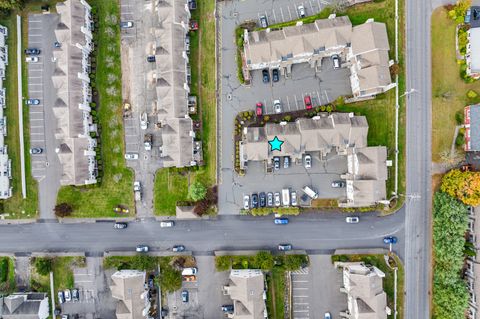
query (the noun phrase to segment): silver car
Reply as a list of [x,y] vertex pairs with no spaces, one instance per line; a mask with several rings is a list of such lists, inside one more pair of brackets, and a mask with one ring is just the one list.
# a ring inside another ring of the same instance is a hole
[[291,205],[293,206],[297,206],[297,195],[296,191],[292,191],[291,194]]
[[279,207],[281,205],[281,201],[280,194],[279,192],[275,192],[274,197],[275,206]]
[[250,205],[250,197],[249,195],[245,195],[244,198],[244,209],[247,210],[249,209]]
[[271,192],[270,191],[267,195],[267,205],[268,207],[272,207],[273,205],[273,193]]
[[276,114],[282,113],[282,109],[281,102],[280,100],[274,100],[273,105],[274,103],[274,110]]

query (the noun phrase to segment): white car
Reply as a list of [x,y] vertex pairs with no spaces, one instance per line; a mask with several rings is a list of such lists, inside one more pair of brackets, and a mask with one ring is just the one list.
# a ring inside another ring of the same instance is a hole
[[274,110],[276,114],[282,113],[282,109],[281,102],[280,100],[274,100],[273,105],[274,103]]
[[141,183],[139,181],[135,181],[134,184],[134,191],[141,191]]
[[142,130],[146,130],[148,126],[148,121],[147,112],[146,114],[145,112],[141,114],[140,119],[140,126]]
[[173,227],[174,226],[174,222],[172,221],[163,221],[160,223],[160,227],[165,228],[169,227]]
[[39,61],[39,58],[35,56],[30,56],[26,57],[26,62],[29,63],[35,63]]
[[312,165],[312,159],[311,155],[307,154],[306,156],[305,154],[304,161],[304,165],[306,169],[310,169]]
[[125,155],[125,159],[128,160],[137,160],[139,158],[138,153],[126,153]]
[[297,11],[298,9],[298,13],[301,18],[303,18],[306,16],[305,7],[303,5],[299,5],[301,6],[298,6]]
[[243,209],[244,208],[246,210],[248,210],[250,205],[250,196],[248,195],[244,195],[244,201],[243,199],[244,205]]
[[356,224],[354,223],[359,223],[359,217],[355,216],[348,216],[350,217],[346,217],[346,222],[349,223]]
[[290,195],[291,195],[291,205],[293,206],[297,206],[297,195],[296,191],[292,191]]
[[280,194],[279,192],[275,192],[274,197],[274,202],[276,207],[279,207],[281,205],[281,201]]
[[146,245],[137,245],[136,250],[136,252],[147,252],[149,251],[149,247]]
[[72,300],[71,295],[71,293],[69,289],[66,289],[64,292],[65,300],[66,302],[70,302]]

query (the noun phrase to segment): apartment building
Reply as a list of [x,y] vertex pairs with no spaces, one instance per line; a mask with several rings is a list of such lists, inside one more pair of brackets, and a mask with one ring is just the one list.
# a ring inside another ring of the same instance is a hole
[[480,6],[473,6],[469,9],[470,11],[469,22],[470,28],[467,32],[468,42],[466,48],[466,52],[465,59],[467,67],[466,71],[467,75],[471,77],[476,79],[480,78]]
[[464,108],[464,116],[465,138],[465,143],[464,147],[465,151],[480,152],[480,105],[471,105]]
[[145,280],[146,274],[144,271],[132,270],[121,270],[114,273],[111,277],[112,283],[110,286],[111,293],[113,298],[118,299],[118,302],[116,308],[116,315],[117,319],[141,319],[148,318],[148,312],[150,308],[150,303],[148,297],[148,292],[145,288]]
[[8,156],[8,148],[5,142],[5,136],[7,136],[7,119],[4,113],[6,106],[6,91],[4,86],[4,82],[6,73],[6,68],[8,64],[8,46],[6,42],[8,35],[8,29],[5,27],[0,25],[0,199],[6,199],[12,196],[11,177],[12,179],[11,170],[11,161]]
[[56,99],[52,107],[56,122],[55,138],[57,143],[56,153],[62,166],[61,185],[83,185],[96,183],[97,172],[96,153],[97,140],[90,135],[97,132],[97,128],[93,121],[91,114],[92,91],[90,85],[90,55],[93,49],[92,35],[93,25],[90,6],[85,0],[67,0],[56,5],[56,10],[61,18],[54,32],[60,45],[53,52],[53,56],[56,63],[54,73],[52,77],[53,85],[56,90]]
[[321,19],[309,24],[298,23],[294,26],[285,27],[278,30],[244,31],[244,46],[243,59],[245,71],[279,68],[282,74],[289,76],[293,64],[306,63],[319,70],[325,58],[329,58],[337,54],[342,62],[342,67],[348,67],[351,72],[350,79],[353,98],[367,98],[387,91],[396,86],[391,80],[389,67],[394,63],[389,60],[389,43],[385,24],[376,22],[372,19],[367,20],[364,24],[353,27],[348,16],[337,17],[333,14],[327,19]]

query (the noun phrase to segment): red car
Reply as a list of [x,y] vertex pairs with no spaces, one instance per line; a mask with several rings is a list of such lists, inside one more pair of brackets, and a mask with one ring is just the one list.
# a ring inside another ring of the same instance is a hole
[[309,110],[313,108],[311,100],[311,97],[307,95],[307,96],[304,97],[304,101],[306,109]]
[[199,26],[197,21],[193,20],[190,20],[190,30],[193,31],[198,30]]
[[263,114],[263,104],[260,102],[259,101],[256,105],[256,115],[258,116],[262,116]]

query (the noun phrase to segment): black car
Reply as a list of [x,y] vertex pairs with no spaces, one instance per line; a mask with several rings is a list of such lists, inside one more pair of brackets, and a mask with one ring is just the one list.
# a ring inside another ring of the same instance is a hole
[[263,192],[262,191],[259,195],[259,206],[261,207],[265,207],[266,205],[266,194]]
[[268,83],[270,82],[270,78],[269,71],[268,69],[264,69],[263,71],[262,69],[262,75],[263,83]]
[[188,2],[189,10],[195,10],[197,7],[196,0],[189,0]]
[[279,80],[279,70],[277,69],[273,69],[272,72],[272,78],[273,82],[278,82]]
[[234,306],[232,305],[222,305],[221,309],[222,309],[223,312],[233,312],[234,310]]
[[154,275],[150,275],[148,279],[148,287],[151,289],[155,288],[154,287]]
[[280,168],[280,157],[273,157],[273,160],[274,170],[279,170]]
[[147,57],[147,62],[155,62],[156,60],[155,56],[154,55],[150,55],[148,56]]
[[256,193],[251,195],[251,207],[254,208],[258,208],[258,195]]
[[41,52],[41,50],[36,48],[29,48],[25,49],[25,54],[28,55],[39,55]]
[[114,224],[114,228],[117,229],[123,229],[128,227],[128,224],[123,222],[118,222]]

